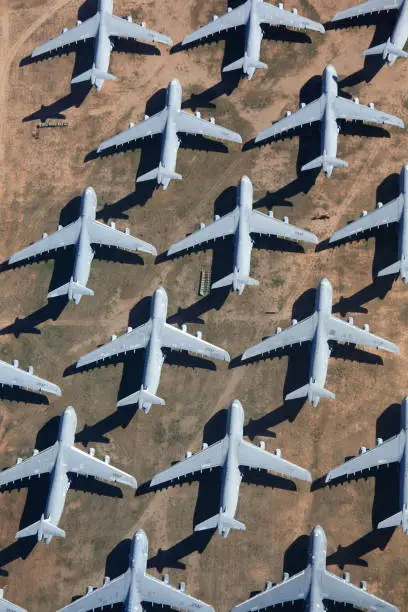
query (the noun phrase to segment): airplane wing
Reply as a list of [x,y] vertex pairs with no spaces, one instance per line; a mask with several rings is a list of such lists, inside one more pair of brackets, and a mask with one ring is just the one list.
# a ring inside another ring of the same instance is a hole
[[81,367],[88,364],[128,351],[134,351],[145,347],[150,337],[151,327],[151,320],[131,331],[92,351],[78,360],[77,367]]
[[249,11],[249,3],[245,3],[215,19],[209,23],[184,37],[181,45],[186,45],[197,40],[204,38],[229,29],[244,25],[248,19]]
[[267,338],[260,343],[246,350],[242,356],[242,360],[245,360],[255,356],[263,354],[286,346],[309,341],[313,338],[316,327],[316,313],[315,313],[309,317],[282,331],[277,333],[273,336]]
[[189,595],[181,590],[177,589],[162,581],[158,580],[152,576],[145,574],[142,578],[140,589],[140,593],[142,601],[164,606],[165,605],[174,608],[191,612],[195,612],[201,610],[207,612],[214,612],[213,607]]
[[151,483],[151,487],[156,486],[166,482],[172,481],[193,473],[220,466],[224,463],[228,447],[228,440],[224,438],[221,440],[197,453],[190,456],[153,477]]
[[98,153],[111,147],[117,147],[135,140],[156,134],[161,133],[164,129],[167,117],[167,109],[163,109],[162,111],[132,126],[100,144],[97,150]]
[[212,122],[212,121],[203,119],[184,111],[180,111],[176,118],[176,131],[196,135],[200,135],[221,140],[226,140],[234,142],[242,143],[242,139],[239,134]]
[[329,240],[330,243],[337,241],[380,226],[385,225],[399,221],[402,213],[403,205],[403,196],[399,195],[397,198],[379,208],[377,208],[371,212],[362,216],[358,219],[348,224],[334,233]]
[[280,134],[292,129],[321,120],[325,109],[326,100],[325,93],[318,98],[293,113],[286,116],[269,127],[257,134],[254,142],[258,142]]
[[118,577],[103,584],[101,587],[97,588],[59,610],[58,612],[84,612],[90,610],[98,609],[109,605],[111,606],[117,603],[123,602],[126,598],[129,591],[131,579],[130,572],[128,571]]
[[[15,604],[7,600],[1,595],[0,602],[0,612],[27,612],[26,610]],[[1,589],[0,591],[2,594],[3,590],[4,589]]]
[[61,390],[57,385],[52,383],[33,374],[29,371],[25,371],[15,366],[0,360],[0,384],[2,384],[24,388],[37,392],[44,392],[51,393],[58,396],[61,396]]
[[332,316],[330,316],[327,321],[328,339],[340,342],[349,343],[380,349],[399,354],[399,348],[393,343],[376,336],[373,334],[352,324]]
[[277,455],[268,452],[242,439],[239,446],[238,457],[239,465],[245,466],[251,468],[259,468],[275,472],[293,478],[297,478],[309,482],[313,481],[311,475],[308,470],[301,468]]
[[290,27],[298,29],[308,29],[318,31],[324,34],[325,30],[323,25],[310,19],[301,16],[296,13],[288,11],[265,2],[261,2],[257,7],[257,14],[260,22],[272,25]]
[[71,245],[76,243],[81,229],[81,219],[77,219],[76,221],[62,228],[49,236],[45,235],[42,239],[12,255],[8,260],[9,264],[13,264],[22,260],[37,256],[47,252]]
[[352,584],[347,582],[326,570],[322,575],[320,587],[323,599],[326,599],[337,602],[351,605],[357,608],[370,610],[378,612],[382,611],[393,612],[398,612],[398,608],[368,592],[361,589]]
[[102,479],[113,482],[117,482],[131,487],[135,489],[138,487],[134,477],[119,469],[110,465],[108,461],[102,461],[91,455],[73,446],[64,450],[64,458],[68,472],[70,472]]
[[343,476],[352,476],[359,472],[376,467],[400,461],[403,453],[403,447],[404,443],[403,434],[399,434],[391,438],[372,449],[362,453],[339,466],[329,471],[326,477],[326,483]]
[[112,227],[97,221],[93,221],[89,226],[89,235],[91,243],[96,243],[108,246],[112,246],[128,250],[146,252],[156,256],[157,254],[155,247],[144,241],[136,238],[125,232],[120,231]]
[[255,210],[253,210],[250,219],[250,232],[262,234],[273,235],[290,239],[314,243],[315,245],[318,241],[318,239],[313,233],[280,220],[275,219],[270,216]]
[[109,36],[112,36],[122,38],[129,38],[151,42],[157,42],[169,45],[173,44],[171,38],[156,31],[147,28],[141,25],[130,22],[126,19],[113,15],[109,15],[107,22],[106,20]]
[[200,229],[194,232],[185,238],[172,245],[168,250],[168,255],[171,255],[200,244],[207,241],[212,240],[229,235],[234,234],[237,226],[238,214],[238,210],[235,209],[207,226]]
[[200,337],[194,336],[186,332],[166,323],[162,329],[161,338],[161,346],[176,350],[183,350],[199,354],[204,356],[227,361],[230,362],[230,356],[227,351],[201,339]]
[[58,451],[58,441],[55,444],[43,451],[35,453],[29,458],[23,461],[17,460],[17,464],[0,472],[0,486],[4,486],[16,481],[50,472],[53,469]]
[[367,105],[363,105],[339,96],[335,99],[334,106],[335,113],[337,119],[344,119],[365,121],[367,122],[392,125],[404,128],[404,122],[399,118],[390,114],[380,111]]
[[387,10],[386,11],[397,9],[401,6],[403,0],[368,0],[368,1],[361,3],[356,6],[346,9],[334,15],[331,21],[336,21],[373,13]]
[[99,12],[94,15],[94,16],[73,28],[62,32],[62,34],[35,48],[32,53],[32,57],[36,57],[43,54],[56,50],[68,45],[95,37],[98,30],[100,18]]
[[231,612],[249,612],[255,610],[259,610],[292,601],[304,599],[308,594],[310,582],[310,571],[307,569],[272,587],[267,589],[242,603],[232,608]]

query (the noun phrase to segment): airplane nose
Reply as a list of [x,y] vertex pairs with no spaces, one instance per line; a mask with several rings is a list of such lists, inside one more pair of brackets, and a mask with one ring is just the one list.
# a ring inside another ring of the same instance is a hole
[[87,188],[86,186],[85,192],[84,192],[86,196],[96,196],[96,193],[92,186],[88,186]]
[[243,413],[243,409],[242,405],[240,401],[235,399],[235,400],[232,401],[231,405],[231,409],[232,411],[236,411],[242,414]]
[[74,423],[76,429],[77,421],[77,417],[75,409],[71,406],[69,406],[64,410],[63,415],[64,420],[67,419]]
[[181,86],[179,80],[177,78],[173,78],[170,82],[170,87],[174,87],[181,88]]
[[333,65],[332,64],[328,64],[326,68],[326,71],[333,76],[337,76],[337,72]]
[[247,175],[243,175],[241,178],[241,184],[244,185],[252,185],[251,181]]
[[331,284],[329,280],[327,278],[323,278],[320,283],[323,287],[331,288]]

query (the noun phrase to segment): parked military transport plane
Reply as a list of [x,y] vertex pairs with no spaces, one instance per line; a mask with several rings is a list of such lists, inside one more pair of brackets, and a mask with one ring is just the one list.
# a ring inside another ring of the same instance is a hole
[[77,368],[123,353],[145,348],[145,362],[142,386],[140,390],[122,399],[117,403],[117,407],[137,403],[147,414],[152,404],[164,405],[165,401],[155,395],[158,388],[162,366],[165,358],[163,349],[183,350],[199,354],[208,357],[229,361],[231,356],[226,351],[201,339],[201,332],[197,332],[197,337],[186,332],[186,328],[179,329],[166,323],[168,306],[168,298],[164,287],[159,287],[152,296],[150,318],[146,323],[133,330],[129,327],[127,333],[119,337],[112,336],[112,341],[82,357],[77,363]]
[[234,9],[228,8],[228,12],[220,17],[215,15],[210,23],[183,38],[182,45],[186,45],[203,38],[240,26],[245,26],[245,49],[243,57],[223,68],[223,72],[240,69],[251,79],[257,68],[268,68],[267,64],[260,62],[260,49],[263,36],[262,24],[267,24],[273,26],[284,26],[299,29],[306,29],[318,31],[324,33],[325,29],[323,25],[310,19],[298,15],[296,8],[291,12],[283,9],[283,4],[274,6],[261,0],[248,0]]
[[362,330],[355,326],[351,317],[346,322],[332,315],[332,285],[327,279],[323,279],[318,286],[316,296],[316,310],[312,315],[299,322],[294,319],[291,327],[283,331],[278,327],[276,335],[268,338],[244,352],[241,360],[246,360],[284,347],[308,341],[312,343],[308,384],[286,395],[285,399],[290,400],[305,397],[316,407],[321,397],[334,399],[336,395],[324,388],[326,379],[329,359],[331,351],[330,342],[333,341],[366,346],[384,350],[399,354],[399,348],[394,344],[370,333],[368,325],[364,325]]
[[200,229],[171,246],[168,251],[168,255],[172,255],[186,249],[194,247],[204,242],[234,234],[234,272],[212,284],[212,289],[232,285],[233,290],[241,294],[247,285],[259,285],[259,281],[250,277],[251,252],[253,244],[250,233],[279,236],[288,239],[310,242],[315,244],[319,241],[316,236],[310,232],[289,224],[286,216],[283,221],[275,220],[271,211],[268,216],[253,209],[253,186],[248,176],[242,176],[237,189],[237,204],[235,209],[221,218],[216,216],[215,221],[206,227],[202,223]]
[[52,298],[66,294],[75,304],[79,303],[83,295],[94,295],[93,291],[87,287],[92,261],[95,254],[90,244],[96,244],[149,253],[153,255],[157,254],[155,247],[146,242],[131,236],[127,228],[124,233],[116,229],[113,223],[108,226],[96,220],[97,197],[93,187],[87,187],[82,196],[80,216],[76,221],[64,227],[58,226],[57,232],[50,235],[44,234],[41,240],[23,249],[10,257],[9,264],[13,264],[29,258],[38,256],[44,253],[66,247],[70,245],[75,245],[75,260],[73,273],[69,282],[50,292],[47,297]]
[[57,612],[82,612],[101,608],[123,602],[123,612],[135,612],[143,609],[142,602],[156,605],[167,606],[173,609],[185,610],[189,612],[214,612],[213,607],[185,593],[185,585],[181,582],[178,589],[168,585],[168,575],[161,581],[146,573],[148,556],[148,540],[144,530],[138,530],[133,537],[129,559],[129,567],[127,571],[113,580],[106,576],[102,587],[96,588],[88,587],[87,594],[77,599]]
[[407,0],[369,0],[354,7],[342,11],[336,14],[331,21],[337,21],[378,12],[394,10],[398,11],[398,13],[392,33],[385,43],[370,48],[362,52],[363,55],[382,55],[383,59],[391,66],[398,57],[408,57],[408,53],[403,50],[408,37],[408,4]]
[[240,484],[242,477],[239,466],[272,471],[286,476],[311,482],[311,476],[308,471],[282,458],[279,450],[274,454],[264,451],[264,442],[258,447],[243,439],[244,410],[239,400],[234,400],[229,409],[226,435],[222,440],[210,446],[204,444],[201,452],[193,455],[188,453],[185,460],[156,475],[151,482],[151,487],[200,471],[217,467],[222,467],[222,479],[220,509],[219,513],[197,525],[194,531],[199,531],[217,528],[219,533],[226,537],[231,529],[246,530],[245,525],[234,518],[238,502]]
[[316,525],[311,532],[309,541],[308,564],[304,570],[291,577],[285,572],[283,582],[274,586],[267,582],[265,590],[244,602],[232,608],[232,612],[248,612],[271,607],[280,604],[294,602],[300,600],[305,600],[305,609],[309,612],[323,612],[326,608],[323,602],[326,600],[353,606],[360,609],[380,612],[398,612],[398,608],[367,592],[367,586],[366,582],[360,582],[360,589],[349,582],[350,578],[348,573],[344,572],[343,579],[330,572],[326,569],[327,541],[325,533],[322,527]]
[[53,394],[61,397],[61,390],[59,386],[44,379],[40,378],[34,374],[33,366],[29,366],[28,371],[20,370],[18,360],[13,360],[11,365],[1,360],[0,361],[0,384],[1,386],[5,385],[27,389],[34,392],[44,392]]
[[408,535],[408,397],[405,397],[401,405],[401,429],[399,434],[384,442],[381,438],[377,438],[377,443],[374,449],[369,450],[365,447],[361,447],[359,456],[352,458],[329,472],[326,477],[326,484],[336,479],[342,477],[354,476],[372,468],[378,468],[383,465],[387,466],[392,463],[399,462],[400,466],[399,470],[400,484],[399,501],[401,510],[394,515],[380,522],[377,526],[377,529],[393,527],[398,525],[402,525],[404,534]]
[[286,116],[259,133],[255,138],[255,142],[260,142],[300,126],[318,121],[322,122],[321,131],[321,155],[301,167],[302,172],[308,170],[322,167],[325,174],[330,177],[335,167],[342,166],[348,166],[347,162],[337,158],[337,144],[339,128],[337,121],[346,119],[357,121],[365,121],[380,124],[388,124],[404,128],[404,122],[399,118],[376,109],[372,103],[366,106],[359,103],[358,99],[350,100],[338,95],[337,73],[333,65],[327,65],[322,77],[322,93],[320,97],[308,104],[302,103],[300,109],[292,113],[287,111]]
[[179,132],[235,142],[242,143],[241,135],[216,124],[214,119],[206,120],[202,119],[199,112],[194,115],[181,110],[182,87],[177,79],[171,79],[167,91],[165,108],[151,117],[146,116],[143,121],[135,125],[131,123],[128,129],[101,143],[97,150],[98,153],[112,147],[116,147],[155,134],[162,134],[160,161],[158,167],[138,177],[137,182],[154,180],[165,189],[173,179],[183,179],[181,175],[175,172],[177,153],[180,145],[180,141],[177,135]]
[[44,44],[36,47],[31,56],[36,57],[88,39],[95,38],[94,62],[92,68],[72,79],[72,84],[89,81],[99,92],[102,88],[105,80],[116,80],[116,77],[108,72],[111,52],[114,47],[111,38],[129,38],[142,41],[162,43],[168,45],[172,45],[172,40],[167,36],[153,30],[146,29],[144,22],[140,25],[132,23],[132,19],[129,15],[126,19],[113,15],[113,0],[98,0],[98,8],[94,16],[83,22],[78,21],[77,26],[69,30],[65,28],[60,35]]
[[45,511],[40,520],[17,532],[16,539],[20,538],[37,535],[38,541],[44,539],[47,544],[51,541],[53,536],[65,537],[65,532],[58,526],[64,507],[66,495],[72,483],[67,473],[81,474],[124,484],[136,489],[137,485],[135,478],[120,470],[110,465],[110,458],[106,455],[104,462],[94,457],[94,449],[90,449],[89,455],[74,446],[77,421],[76,413],[73,407],[67,407],[61,417],[58,439],[53,445],[41,452],[34,450],[33,456],[24,461],[19,457],[15,466],[0,472],[0,488],[16,481],[50,472],[50,488],[46,504]]
[[26,612],[26,610],[9,601],[4,598],[4,590],[0,588],[0,612]]
[[364,211],[359,219],[349,224],[337,231],[330,237],[329,242],[333,243],[346,238],[355,236],[359,233],[392,223],[398,222],[399,228],[398,261],[386,267],[378,272],[378,276],[384,276],[392,274],[399,274],[399,276],[406,284],[408,281],[408,164],[402,168],[400,175],[400,195],[395,199],[384,205],[379,201],[376,209],[370,213]]

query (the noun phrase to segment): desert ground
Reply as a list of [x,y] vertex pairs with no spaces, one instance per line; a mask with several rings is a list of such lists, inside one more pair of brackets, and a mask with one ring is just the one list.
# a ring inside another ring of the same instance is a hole
[[[372,592],[407,610],[408,544],[400,528],[375,532],[377,522],[398,511],[398,470],[395,466],[336,487],[321,487],[321,476],[363,446],[373,446],[376,437],[388,438],[399,430],[399,404],[407,392],[408,320],[407,290],[401,281],[375,280],[376,271],[396,260],[398,234],[392,227],[332,249],[298,248],[284,241],[255,239],[251,275],[262,284],[247,288],[242,296],[217,292],[201,299],[198,294],[200,271],[207,268],[215,281],[231,271],[232,240],[172,259],[103,252],[93,262],[89,285],[96,293],[76,306],[46,299],[48,290],[69,279],[72,251],[10,270],[4,265],[1,274],[0,333],[1,359],[18,359],[24,368],[33,363],[36,373],[62,386],[62,399],[2,389],[0,425],[1,468],[54,442],[60,413],[70,404],[78,411],[78,447],[95,447],[97,456],[110,455],[113,464],[137,476],[138,492],[75,479],[60,523],[67,536],[47,544],[13,540],[18,529],[41,517],[48,478],[20,484],[0,496],[0,584],[7,598],[31,611],[54,611],[84,592],[87,585],[101,585],[104,575],[114,577],[126,569],[130,538],[139,527],[149,534],[149,568],[153,575],[168,571],[172,583],[186,581],[186,590],[224,612],[264,586],[265,580],[280,581],[283,570],[293,573],[304,567],[308,534],[316,523],[326,528],[330,570],[350,570],[354,584],[366,579]],[[229,145],[183,137],[176,167],[185,180],[172,183],[167,191],[153,191],[148,184],[134,186],[136,176],[156,166],[160,141],[154,138],[134,149],[98,158],[92,153],[100,142],[161,107],[164,89],[173,76],[181,80],[186,107],[241,133],[245,143],[288,110],[319,92],[319,76],[328,62],[335,65],[343,91],[407,120],[406,61],[377,70],[359,54],[374,40],[386,40],[392,19],[375,16],[363,26],[306,35],[270,30],[262,45],[262,60],[269,64],[249,81],[221,74],[221,67],[243,54],[241,32],[179,52],[129,43],[116,45],[109,69],[119,80],[106,83],[101,93],[70,87],[71,77],[90,66],[92,47],[85,44],[43,61],[27,62],[33,48],[93,13],[96,3],[67,0],[0,0],[0,260],[75,217],[82,189],[91,184],[98,193],[99,218],[150,242],[162,253],[176,240],[234,206],[236,184],[244,173],[253,180],[257,207],[315,232],[321,241],[364,210],[397,197],[399,171],[405,162],[406,136],[404,130],[349,126],[339,138],[339,154],[350,166],[336,170],[331,178],[298,174],[299,165],[313,158],[319,145],[319,131],[309,128],[298,135],[259,147]],[[193,534],[194,525],[218,511],[220,477],[216,470],[189,483],[152,492],[147,485],[152,476],[183,457],[186,450],[198,451],[203,440],[211,443],[224,435],[225,410],[235,397],[242,402],[246,416],[246,433],[253,441],[265,440],[268,451],[280,447],[285,457],[310,470],[317,482],[311,487],[266,474],[248,475],[241,487],[237,518],[246,524],[246,532],[232,532],[227,539],[212,533]],[[236,357],[263,337],[313,312],[314,287],[324,275],[333,283],[335,312],[399,344],[401,355],[367,353],[352,347],[336,348],[328,370],[327,388],[336,393],[336,401],[322,400],[315,410],[308,404],[284,403],[283,396],[308,380],[308,347],[242,366]],[[233,365],[172,354],[162,371],[159,393],[167,402],[145,415],[130,407],[116,410],[117,399],[139,388],[143,352],[76,374],[72,366],[78,358],[116,334],[146,321],[150,296],[160,283],[168,290],[170,322],[203,332],[204,338],[229,350]],[[149,1],[115,0],[115,14],[132,17],[171,36],[174,42],[227,8],[222,0]],[[350,4],[349,0],[294,1],[300,13],[322,22]],[[67,120],[68,127],[37,129],[39,122]]]

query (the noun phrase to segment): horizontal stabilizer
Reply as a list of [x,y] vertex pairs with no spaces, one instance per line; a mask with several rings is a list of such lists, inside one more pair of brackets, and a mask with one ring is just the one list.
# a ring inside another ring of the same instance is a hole
[[142,175],[137,178],[136,182],[144,182],[152,180],[156,180],[161,184],[162,179],[173,180],[182,180],[182,175],[178,173],[172,172],[167,171],[163,166],[159,165],[158,167]]
[[246,530],[246,526],[241,522],[231,517],[226,516],[223,512],[214,516],[198,524],[194,529],[194,531],[201,531],[218,528],[218,530],[221,534],[224,531],[231,529],[242,530]]
[[148,412],[152,404],[161,405],[165,405],[165,401],[161,398],[157,396],[142,388],[138,391],[118,401],[117,406],[119,407],[127,405],[134,404],[138,403],[139,408],[143,409],[144,412]]
[[311,402],[313,397],[318,398],[326,398],[335,399],[335,394],[326,389],[319,386],[312,382],[311,382],[286,395],[285,400],[291,400],[306,397],[306,395]]
[[216,289],[228,286],[233,284],[234,278],[234,273],[232,273],[222,278],[218,281],[212,284],[211,287],[212,289]]
[[68,299],[76,301],[76,299],[83,295],[93,296],[94,292],[90,289],[79,283],[75,281],[71,278],[69,282],[48,293],[48,298],[52,298],[64,295],[68,295]]
[[385,60],[389,54],[391,54],[399,57],[408,58],[408,53],[397,47],[391,43],[390,39],[385,43],[381,44],[362,51],[362,55],[366,56],[373,55],[382,55]]
[[385,276],[393,274],[397,274],[400,272],[401,266],[400,261],[398,261],[394,263],[378,272],[378,276]]
[[76,84],[90,80],[93,86],[97,80],[117,80],[117,77],[109,73],[104,72],[94,67],[92,69],[88,70],[73,78],[71,81],[72,84]]
[[400,525],[402,522],[402,512],[398,512],[392,516],[380,522],[377,526],[378,529],[394,527]]
[[334,168],[335,167],[348,167],[348,162],[337,158],[333,158],[323,155],[322,155],[309,162],[301,167],[301,171],[305,171],[322,167],[330,166]]
[[258,60],[252,59],[247,56],[245,56],[235,61],[223,68],[223,72],[227,72],[236,70],[242,68],[245,73],[250,68],[258,69],[259,68],[267,69],[268,68],[267,64],[263,63]]
[[42,515],[41,519],[16,533],[16,539],[37,535],[39,542],[43,539],[49,542],[53,536],[65,537],[65,531],[61,529],[52,523],[51,523],[50,519],[44,519],[44,515]]
[[216,289],[232,285],[234,286],[234,289],[238,290],[242,289],[246,286],[259,286],[259,281],[248,276],[247,277],[241,276],[236,272],[234,272],[224,277],[211,285],[211,289]]

